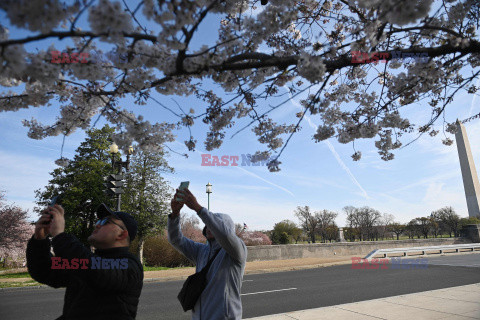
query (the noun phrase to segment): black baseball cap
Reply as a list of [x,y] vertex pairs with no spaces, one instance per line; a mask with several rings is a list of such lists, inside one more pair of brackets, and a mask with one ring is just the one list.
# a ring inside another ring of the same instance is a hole
[[97,209],[97,215],[98,219],[101,219],[108,216],[112,215],[114,216],[123,222],[127,229],[130,239],[130,241],[133,241],[137,233],[137,223],[135,219],[133,218],[131,214],[124,212],[111,210],[106,204],[102,203]]

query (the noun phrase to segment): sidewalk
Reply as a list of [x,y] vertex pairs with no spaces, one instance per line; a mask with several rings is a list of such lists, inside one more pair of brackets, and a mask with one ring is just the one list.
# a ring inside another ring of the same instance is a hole
[[292,312],[253,318],[248,320],[329,320],[349,320],[353,319],[358,320],[389,319],[401,320],[434,319],[480,319],[480,283],[475,284],[397,296],[366,301]]

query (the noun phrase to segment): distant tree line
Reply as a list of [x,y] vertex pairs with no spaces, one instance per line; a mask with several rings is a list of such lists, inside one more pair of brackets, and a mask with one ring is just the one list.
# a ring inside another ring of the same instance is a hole
[[[480,224],[480,218],[461,218],[452,207],[445,207],[432,212],[430,216],[413,218],[409,223],[405,224],[395,221],[394,215],[382,212],[367,206],[361,207],[345,206],[342,211],[346,214],[346,226],[343,230],[345,241],[374,241],[390,239],[395,239],[399,240],[402,236],[410,239],[436,237],[447,235],[451,237],[461,236],[462,227],[471,224]],[[335,222],[338,213],[328,210],[312,211],[309,206],[298,206],[294,212],[299,221],[299,225],[290,220],[284,220],[275,224],[272,230],[267,232],[273,244],[305,243],[330,242],[338,240],[338,227]]]
[[409,239],[435,237],[446,235],[455,237],[460,236],[460,232],[463,226],[480,223],[480,218],[462,218],[456,213],[452,207],[445,207],[432,212],[430,216],[414,218],[406,224],[394,221],[394,216],[390,214],[382,214],[376,210],[368,207],[357,208],[348,206],[343,209],[347,215],[347,219],[348,227],[344,229],[344,235],[346,240],[353,241],[364,241],[369,240],[374,241],[383,240],[390,237],[399,240],[401,235],[408,236]]
[[270,237],[273,244],[285,244],[303,242],[315,243],[319,240],[322,242],[331,242],[337,240],[338,232],[338,227],[335,222],[335,218],[339,215],[335,212],[326,210],[316,211],[312,211],[309,206],[298,206],[294,213],[300,222],[299,226],[294,222],[289,220],[285,220],[275,224],[273,230],[269,232]]
[[430,236],[435,237],[446,235],[456,237],[461,236],[461,231],[464,226],[471,224],[479,224],[480,220],[479,217],[467,218],[462,218],[456,213],[452,207],[444,207],[431,213],[429,217],[423,217],[412,219],[407,225],[403,226],[403,231],[408,237],[412,239],[416,237],[419,238],[426,238]]

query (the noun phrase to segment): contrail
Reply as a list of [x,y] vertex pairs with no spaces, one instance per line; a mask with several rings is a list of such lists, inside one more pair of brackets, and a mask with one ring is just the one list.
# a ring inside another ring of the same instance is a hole
[[353,182],[361,191],[363,195],[366,199],[370,199],[370,198],[367,193],[364,189],[360,184],[353,174],[349,169],[343,162],[331,143],[327,140],[323,141],[329,148],[332,153],[335,157],[337,161],[344,170],[346,171],[350,178]]
[[276,187],[288,193],[293,196],[295,195],[290,191],[285,188],[271,182],[249,171],[245,169],[240,166],[236,166],[236,168],[240,169],[252,176]]
[[[362,194],[366,199],[370,199],[370,198],[365,190],[360,184],[353,174],[345,164],[340,157],[333,146],[328,140],[324,140],[323,142],[327,145],[330,150],[339,164],[342,168],[347,174],[355,185],[359,188]],[[315,130],[316,133],[318,126],[312,122],[309,116],[305,115],[304,118],[308,121],[309,125]],[[291,94],[289,90],[288,89],[284,87],[286,89],[293,104],[303,110],[303,108],[298,102],[293,99]]]
[[[236,166],[236,168],[237,168],[252,176],[269,184],[291,195],[295,197],[295,196],[292,192],[285,188],[267,180],[245,169],[240,166]],[[183,146],[185,146],[176,140],[174,143],[177,143]],[[200,153],[199,151],[195,150],[193,151],[196,153]]]

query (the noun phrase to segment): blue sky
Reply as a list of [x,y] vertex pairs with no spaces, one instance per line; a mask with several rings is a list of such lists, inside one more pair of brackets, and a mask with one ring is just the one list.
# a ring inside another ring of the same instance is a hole
[[[266,167],[240,166],[234,167],[202,166],[201,154],[237,156],[254,152],[259,144],[252,133],[247,130],[232,139],[227,138],[220,150],[207,153],[199,142],[197,152],[190,153],[187,159],[171,152],[169,162],[177,172],[167,176],[173,187],[178,186],[181,181],[189,180],[191,190],[202,204],[207,205],[205,186],[209,181],[213,186],[210,203],[212,211],[230,213],[236,222],[244,222],[252,229],[271,229],[275,223],[285,219],[297,221],[293,212],[297,206],[309,205],[313,210],[329,209],[339,213],[337,220],[338,225],[345,225],[345,215],[341,210],[345,205],[370,206],[383,212],[393,214],[398,221],[406,222],[415,217],[429,215],[431,211],[450,205],[462,216],[468,216],[459,163],[455,144],[449,147],[442,145],[439,138],[422,137],[415,143],[396,152],[396,157],[393,161],[385,162],[379,158],[371,139],[356,144],[356,148],[363,151],[363,158],[356,163],[351,160],[352,146],[339,144],[334,140],[315,144],[311,139],[314,129],[305,123],[301,132],[294,137],[281,158],[282,170],[277,173],[269,173]],[[29,139],[20,120],[34,116],[47,121],[55,115],[55,107],[0,113],[0,134],[3,138],[0,142],[0,188],[6,191],[8,200],[31,212],[34,205],[34,190],[45,186],[49,179],[49,174],[55,167],[54,161],[60,156],[62,137],[51,137],[40,141]],[[469,114],[472,103],[471,95],[458,98],[447,111],[448,118],[464,117]],[[480,127],[478,122],[466,124],[474,159],[479,163]],[[78,132],[66,138],[64,156],[72,158],[76,149],[85,136],[83,132]],[[152,121],[161,121],[163,113],[153,107],[150,116]],[[177,152],[187,152],[182,142],[175,142],[169,146]],[[186,140],[188,132],[180,131],[178,141]],[[472,113],[480,111],[474,100]],[[199,141],[206,133],[198,128]],[[294,102],[286,108],[296,108]]]
[[[201,154],[237,156],[253,153],[261,147],[250,128],[231,138],[233,131],[229,131],[222,147],[212,152],[206,152],[202,142],[206,134],[206,126],[199,120],[193,131],[198,143],[196,152],[189,153],[188,160],[171,152],[169,162],[175,169],[177,173],[165,176],[175,188],[184,180],[190,180],[190,188],[201,204],[207,205],[205,186],[209,181],[213,186],[210,202],[212,211],[230,214],[235,222],[247,224],[250,229],[271,229],[276,222],[286,219],[298,222],[294,215],[295,207],[308,205],[314,210],[326,209],[338,212],[337,224],[344,227],[346,215],[342,211],[343,206],[370,206],[384,213],[392,213],[397,221],[405,223],[413,218],[428,215],[433,211],[445,206],[451,206],[462,216],[468,216],[456,146],[446,146],[441,143],[442,135],[432,138],[427,135],[422,137],[412,145],[397,151],[395,160],[387,162],[381,160],[374,145],[374,140],[363,140],[355,143],[355,148],[363,153],[362,159],[356,163],[350,158],[354,151],[351,144],[341,145],[333,139],[315,144],[312,139],[318,119],[311,117],[302,123],[303,130],[294,136],[281,158],[282,164],[280,173],[270,173],[266,167],[237,166],[219,167],[202,166]],[[54,103],[51,107],[33,108],[16,112],[0,112],[0,189],[5,190],[8,201],[30,211],[33,220],[34,190],[44,187],[50,178],[49,174],[56,166],[53,162],[59,158],[63,137],[50,137],[40,141],[30,139],[20,121],[34,117],[47,123],[53,122],[58,113],[58,106]],[[447,109],[445,117],[447,121],[464,118],[480,112],[479,100],[470,95],[459,95]],[[145,106],[131,108],[138,114],[142,114],[152,122],[160,122],[170,117],[159,105],[149,103]],[[480,163],[480,123],[476,121],[466,124],[474,159]],[[278,122],[291,121],[291,115],[299,111],[298,102],[303,97],[297,97],[274,112],[273,116]],[[429,117],[429,108],[424,102],[405,108],[412,123],[420,124]],[[85,138],[84,132],[77,132],[66,138],[63,155],[72,159],[75,150]],[[178,141],[168,146],[179,153],[188,153],[182,141],[188,140],[188,130],[177,131]],[[175,97],[176,101],[187,111],[192,107],[199,113],[204,105],[193,99]],[[171,97],[160,97],[155,97],[178,112],[178,108]],[[23,32],[11,28],[12,38],[24,36]],[[237,130],[248,119],[237,120]],[[131,106],[127,98],[123,104]],[[101,127],[104,123],[100,120],[97,127]]]

